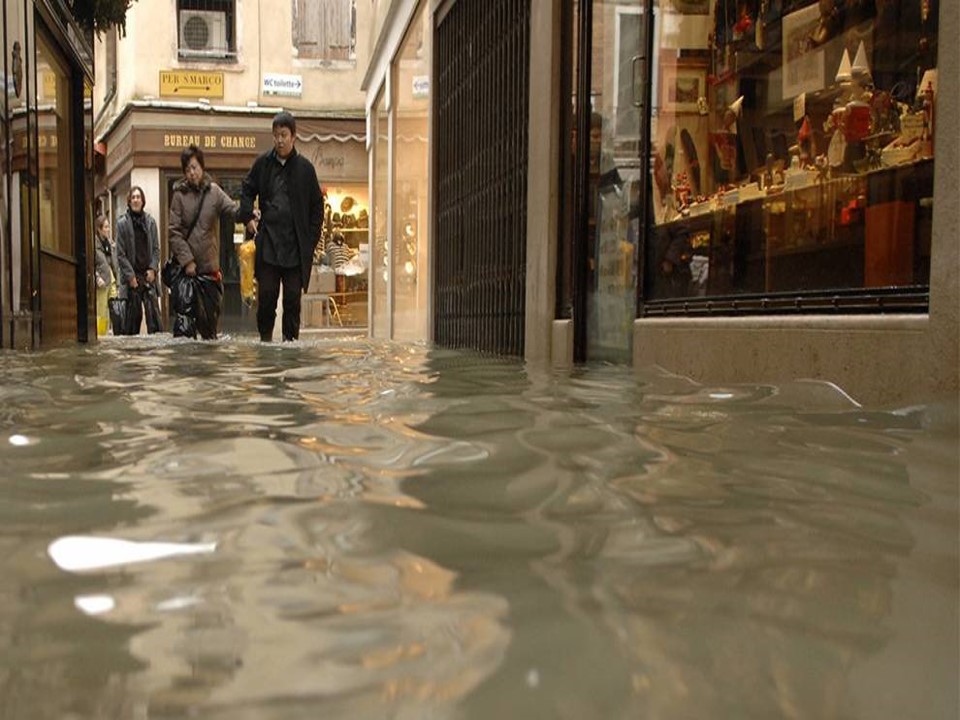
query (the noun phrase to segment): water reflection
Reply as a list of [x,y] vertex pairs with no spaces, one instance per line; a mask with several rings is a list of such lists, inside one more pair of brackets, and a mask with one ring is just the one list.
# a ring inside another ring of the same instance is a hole
[[[0,552],[0,638],[6,669],[0,689],[0,717],[288,718],[313,717],[817,717],[906,717],[922,703],[941,717],[956,709],[957,544],[956,412],[948,406],[887,411],[863,408],[829,384],[705,387],[665,374],[595,366],[566,376],[533,373],[518,362],[405,345],[339,339],[266,346],[239,337],[197,344],[153,336],[30,355],[0,354]],[[938,663],[920,676],[889,671],[911,661],[916,642]]]
[[58,567],[69,572],[84,572],[154,561],[180,556],[213,553],[216,549],[216,543],[193,543],[137,542],[112,538],[72,536],[65,536],[53,541],[48,548],[48,554]]

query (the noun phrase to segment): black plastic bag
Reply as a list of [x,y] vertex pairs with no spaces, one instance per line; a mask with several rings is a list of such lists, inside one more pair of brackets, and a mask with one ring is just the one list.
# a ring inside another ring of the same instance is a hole
[[154,284],[150,286],[145,303],[148,333],[158,332],[162,330],[162,315],[159,303],[159,294],[157,285]]
[[114,336],[125,334],[125,329],[127,313],[127,299],[119,297],[108,298],[108,304],[109,318]]
[[216,339],[222,303],[223,287],[219,279],[207,275],[187,276],[178,265],[177,270],[166,283],[170,291],[171,307],[175,315],[173,326],[173,336],[196,338],[198,334],[203,339]]
[[166,260],[161,271],[161,279],[163,283],[167,288],[171,288],[175,280],[181,272],[181,267],[176,259],[172,256]]

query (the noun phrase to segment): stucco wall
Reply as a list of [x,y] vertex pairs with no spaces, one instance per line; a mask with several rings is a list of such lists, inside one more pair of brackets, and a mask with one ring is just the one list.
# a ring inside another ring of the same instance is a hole
[[[118,90],[113,112],[119,112],[128,101],[145,99],[176,100],[172,97],[160,97],[159,70],[200,70],[224,73],[224,97],[210,100],[215,105],[243,106],[252,101],[261,105],[282,106],[293,111],[345,112],[362,114],[366,97],[359,87],[369,59],[373,7],[367,2],[357,2],[357,49],[355,62],[344,61],[329,64],[295,58],[292,35],[292,2],[269,2],[265,0],[245,0],[236,4],[237,59],[236,63],[183,61],[178,57],[177,18],[174,3],[135,2],[128,11],[126,36],[118,41]],[[268,95],[262,93],[262,78],[265,73],[300,75],[303,81],[303,91],[300,97]],[[105,38],[99,37],[96,46],[97,86],[95,92],[95,109],[99,112],[103,102],[106,81]],[[107,125],[111,113],[108,108],[107,116],[100,125]]]

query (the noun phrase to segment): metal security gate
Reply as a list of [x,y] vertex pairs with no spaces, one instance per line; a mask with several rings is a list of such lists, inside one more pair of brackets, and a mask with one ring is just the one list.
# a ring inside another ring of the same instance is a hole
[[506,355],[523,355],[525,291],[530,0],[460,0],[438,16],[435,38],[435,187],[435,317],[434,338],[438,345]]

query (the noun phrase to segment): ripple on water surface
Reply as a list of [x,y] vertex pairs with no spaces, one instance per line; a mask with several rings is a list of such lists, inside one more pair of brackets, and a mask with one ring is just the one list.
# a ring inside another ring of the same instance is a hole
[[957,418],[951,403],[902,409],[865,408],[828,382],[707,387],[663,372],[599,366],[549,374],[518,362],[415,345],[346,338],[263,345],[241,335],[203,344],[156,335],[28,354],[0,353],[0,546],[5,583],[0,595],[0,642],[9,668],[0,698],[3,717],[297,718],[310,717],[800,717],[889,718],[955,716],[957,593]]

